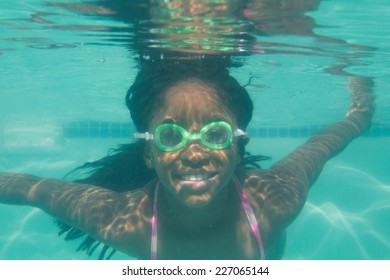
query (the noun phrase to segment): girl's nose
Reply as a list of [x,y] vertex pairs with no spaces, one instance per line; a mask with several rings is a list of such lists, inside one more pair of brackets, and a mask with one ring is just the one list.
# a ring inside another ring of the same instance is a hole
[[208,164],[210,159],[210,155],[206,148],[204,147],[200,144],[195,143],[193,144],[189,144],[181,154],[180,157],[184,165],[194,168],[200,167]]

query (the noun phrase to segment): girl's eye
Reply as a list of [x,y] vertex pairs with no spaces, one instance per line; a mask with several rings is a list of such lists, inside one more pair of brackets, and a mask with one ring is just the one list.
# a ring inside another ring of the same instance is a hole
[[174,146],[178,144],[182,141],[183,137],[177,130],[173,129],[164,129],[160,134],[160,139],[161,143],[165,146],[170,147]]
[[207,132],[205,135],[205,140],[210,143],[217,144],[225,144],[228,139],[228,133],[226,129],[222,127],[214,127],[207,131]]

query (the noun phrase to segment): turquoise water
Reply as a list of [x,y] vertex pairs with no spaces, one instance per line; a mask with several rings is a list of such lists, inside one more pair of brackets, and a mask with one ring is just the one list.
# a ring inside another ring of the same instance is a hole
[[[255,114],[250,129],[252,140],[249,147],[250,151],[272,156],[272,161],[265,163],[266,167],[279,159],[305,141],[311,128],[324,126],[342,118],[348,107],[347,77],[329,73],[328,69],[341,64],[351,74],[376,77],[377,110],[372,130],[352,143],[346,150],[328,163],[312,189],[305,207],[295,222],[289,227],[285,259],[390,259],[390,102],[390,29],[388,1],[348,0],[342,1],[322,1],[316,9],[304,14],[316,24],[309,33],[301,26],[282,32],[270,31],[268,35],[256,34],[254,46],[246,46],[252,55],[239,58],[244,66],[231,70],[243,85],[252,77],[248,88],[255,102]],[[45,5],[46,1],[7,1],[0,1],[0,171],[25,172],[43,176],[61,178],[69,171],[85,162],[103,157],[109,148],[129,141],[131,126],[123,98],[136,73],[136,53],[129,44],[135,27],[122,18],[115,20],[109,16],[77,11],[57,4],[70,1],[53,1],[51,5]],[[0,205],[0,259],[88,259],[84,253],[74,253],[80,241],[66,242],[57,237],[57,230],[51,217],[34,208]],[[113,258],[124,259],[129,257],[118,253]],[[244,28],[239,24],[232,22],[236,29]],[[80,4],[93,1],[72,1]]]

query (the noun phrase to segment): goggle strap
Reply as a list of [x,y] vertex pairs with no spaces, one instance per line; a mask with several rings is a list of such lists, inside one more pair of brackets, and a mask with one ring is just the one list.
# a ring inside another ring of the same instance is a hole
[[248,134],[242,130],[240,129],[238,129],[234,131],[234,136],[238,137],[239,136],[247,136]]
[[137,139],[145,139],[147,141],[152,140],[154,139],[154,135],[149,133],[150,132],[146,132],[144,133],[134,133],[134,137]]

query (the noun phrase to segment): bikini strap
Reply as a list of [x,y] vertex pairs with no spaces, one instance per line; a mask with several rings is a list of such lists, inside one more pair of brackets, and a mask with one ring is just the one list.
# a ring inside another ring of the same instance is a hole
[[233,180],[237,191],[240,197],[242,207],[245,213],[247,218],[250,225],[251,230],[256,239],[258,247],[260,252],[261,258],[263,261],[265,258],[265,254],[260,232],[258,223],[248,197],[243,187],[239,181],[236,176],[233,176]]
[[157,258],[157,203],[158,191],[160,183],[158,181],[155,188],[154,196],[153,207],[152,225],[151,240],[151,260],[156,260]]
[[[233,179],[237,191],[240,197],[242,207],[245,213],[247,218],[250,225],[251,230],[255,237],[258,245],[261,256],[261,259],[265,259],[264,249],[259,228],[259,226],[248,198],[241,184],[238,179],[234,175]],[[152,223],[151,242],[151,259],[156,261],[157,255],[157,204],[158,190],[161,183],[157,182],[154,194],[153,209]]]

